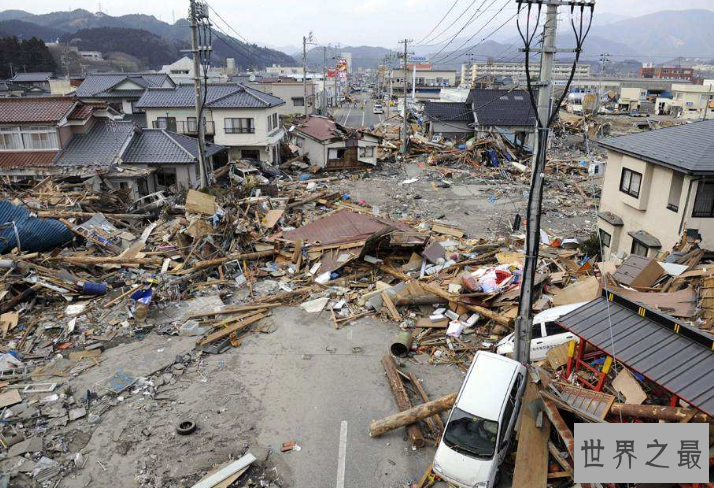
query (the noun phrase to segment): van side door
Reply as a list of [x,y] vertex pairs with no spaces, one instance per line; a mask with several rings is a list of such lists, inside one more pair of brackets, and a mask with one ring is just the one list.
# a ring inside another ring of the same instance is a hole
[[498,463],[500,464],[504,459],[513,434],[513,431],[517,417],[518,407],[520,400],[520,394],[519,396],[520,387],[523,381],[523,374],[517,373],[506,401],[503,414],[500,420],[501,428],[501,436],[499,440],[498,451]]

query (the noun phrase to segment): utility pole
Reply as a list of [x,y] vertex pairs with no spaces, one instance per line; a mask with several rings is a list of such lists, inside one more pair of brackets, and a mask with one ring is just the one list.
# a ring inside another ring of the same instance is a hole
[[707,98],[705,102],[705,107],[702,120],[707,120],[708,110],[709,105],[711,97],[712,89],[712,84],[709,85],[709,86]]
[[404,108],[403,117],[403,140],[401,150],[402,155],[406,153],[409,140],[408,129],[408,111],[407,107],[408,73],[408,67],[407,63],[408,57],[408,43],[413,41],[410,39],[405,39],[399,42],[404,44],[403,63],[403,110]]
[[391,104],[393,93],[392,89],[393,85],[392,86],[393,70],[393,61],[394,59],[390,53],[389,60],[389,77],[388,81],[389,83],[389,87],[387,105],[387,119],[389,119],[391,110]]
[[304,116],[307,117],[309,108],[308,104],[307,79],[307,44],[313,44],[313,36],[311,31],[308,36],[303,36],[303,78],[304,100]]
[[190,0],[190,5],[189,18],[190,22],[194,77],[195,101],[195,110],[198,127],[198,153],[199,175],[199,187],[202,189],[208,185],[205,163],[205,125],[203,121],[203,114],[202,85],[200,73],[200,60],[202,52],[209,53],[210,48],[206,46],[198,46],[198,38],[199,20],[208,19],[208,12],[204,3],[200,3],[195,0]]
[[[519,298],[519,306],[518,315],[515,321],[515,337],[514,358],[523,364],[528,364],[530,359],[530,342],[531,338],[533,293],[540,243],[540,222],[545,171],[547,145],[549,132],[549,120],[552,108],[552,93],[553,89],[552,76],[553,61],[556,50],[555,44],[556,38],[558,6],[570,4],[563,0],[515,0],[520,4],[547,4],[546,17],[541,54],[541,60],[537,106],[538,117],[537,132],[537,143],[532,165],[531,188],[529,197],[526,234],[526,252]],[[525,56],[530,56],[527,50]]]
[[327,47],[323,45],[323,80],[322,78],[323,85],[321,105],[321,113],[323,116],[327,114],[327,104],[326,100],[327,80],[326,74],[327,52]]

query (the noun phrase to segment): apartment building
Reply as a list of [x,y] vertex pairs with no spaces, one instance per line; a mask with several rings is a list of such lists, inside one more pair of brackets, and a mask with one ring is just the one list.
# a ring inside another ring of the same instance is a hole
[[[515,62],[479,62],[475,63],[464,63],[462,66],[460,82],[470,87],[473,81],[484,75],[492,77],[509,77],[513,79],[522,81],[526,79],[526,74],[525,63]],[[553,66],[553,77],[556,81],[560,79],[565,80],[569,77],[572,69],[572,63],[555,63]],[[577,64],[574,77],[586,77],[590,75],[590,66],[585,64]],[[536,62],[529,64],[529,70],[532,77],[536,78],[539,76],[540,64]]]

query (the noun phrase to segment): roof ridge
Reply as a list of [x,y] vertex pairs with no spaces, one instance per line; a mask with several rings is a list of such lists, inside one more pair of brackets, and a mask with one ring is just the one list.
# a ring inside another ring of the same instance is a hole
[[251,88],[249,88],[242,84],[238,84],[244,89],[246,93],[252,96],[256,99],[266,104],[266,106],[270,107],[271,105],[270,101],[265,100],[253,92],[254,91],[258,91]]
[[168,137],[171,141],[187,154],[191,160],[198,160],[198,158],[192,154],[177,140],[171,135],[174,134],[179,135],[176,133],[172,133],[163,129],[161,129],[162,133]]
[[[239,92],[242,85],[237,84],[239,85],[236,86],[236,90],[224,95],[220,96],[219,97],[212,100],[210,102],[206,100],[205,105],[210,107],[210,106],[219,101],[227,98],[234,95]],[[218,86],[216,85],[208,85],[211,86]],[[208,95],[208,93],[206,93],[206,98]],[[230,85],[224,85],[227,86],[232,86]]]

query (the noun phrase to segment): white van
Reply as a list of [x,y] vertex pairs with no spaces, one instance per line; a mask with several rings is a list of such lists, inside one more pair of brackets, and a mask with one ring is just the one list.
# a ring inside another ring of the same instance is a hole
[[499,468],[508,450],[517,418],[526,381],[527,369],[517,361],[488,352],[478,351],[468,372],[449,417],[434,459],[433,470],[440,478],[460,488],[494,488]]
[[[551,308],[537,314],[533,319],[533,326],[531,334],[530,355],[530,362],[544,360],[548,351],[557,346],[572,340],[578,341],[578,337],[574,334],[564,329],[557,324],[558,319],[582,306],[588,302],[580,302]],[[512,357],[515,345],[515,333],[511,333],[498,342],[496,350],[498,354]]]
[[384,113],[383,106],[380,104],[374,104],[373,109],[373,114],[382,114]]

